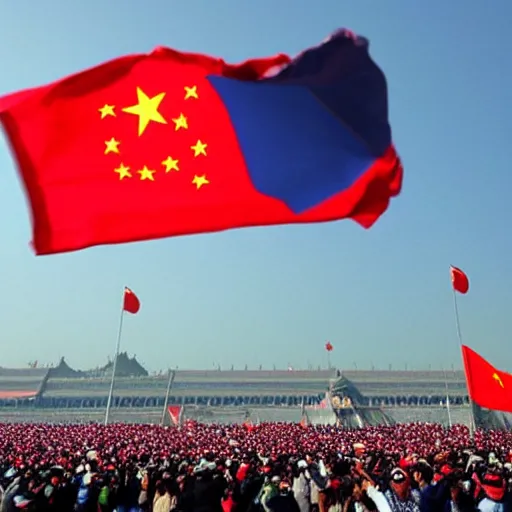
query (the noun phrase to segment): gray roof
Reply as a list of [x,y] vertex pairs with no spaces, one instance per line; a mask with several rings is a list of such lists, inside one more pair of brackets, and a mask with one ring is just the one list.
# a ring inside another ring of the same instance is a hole
[[[276,393],[286,395],[313,395],[327,391],[330,381],[335,375],[335,371],[214,371],[207,371],[177,370],[172,389],[172,396],[190,396],[201,395],[208,396],[247,395],[275,395]],[[44,395],[64,397],[70,396],[84,396],[93,397],[107,395],[110,384],[110,378],[75,378],[71,379],[49,378]],[[126,396],[161,396],[165,395],[168,382],[167,376],[117,378],[115,384],[116,394]]]

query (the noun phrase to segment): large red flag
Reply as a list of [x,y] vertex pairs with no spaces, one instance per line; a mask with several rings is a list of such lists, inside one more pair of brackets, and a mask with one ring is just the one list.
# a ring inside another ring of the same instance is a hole
[[400,192],[403,168],[391,140],[385,76],[368,54],[368,40],[340,30],[326,41],[292,58],[282,54],[231,65],[215,57],[158,47],[154,52],[121,57],[53,83],[0,98],[0,122],[4,127],[32,208],[34,248],[38,255],[76,250],[99,244],[110,244],[254,226],[319,222],[350,218],[368,228],[385,212],[391,199]]
[[124,302],[123,307],[124,311],[128,312],[132,314],[136,314],[140,308],[140,302],[138,298],[132,290],[126,287],[125,286],[124,293]]
[[466,294],[469,289],[469,280],[466,274],[460,269],[451,265],[450,270],[451,278],[453,289],[457,292],[462,294]]
[[469,394],[470,397],[475,403],[484,408],[506,412],[512,412],[512,375],[497,369],[477,353],[467,346],[462,346],[462,353]]

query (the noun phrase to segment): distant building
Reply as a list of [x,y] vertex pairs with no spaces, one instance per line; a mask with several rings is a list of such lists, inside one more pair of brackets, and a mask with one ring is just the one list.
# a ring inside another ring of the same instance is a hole
[[[424,371],[302,370],[216,370],[176,370],[167,405],[183,407],[186,417],[208,422],[259,421],[300,421],[305,419],[310,423],[336,423],[342,426],[354,428],[371,425],[418,421],[465,423],[470,419],[470,409],[463,372]],[[0,419],[6,417],[8,411],[16,411],[17,417],[48,414],[51,418],[84,417],[98,420],[104,412],[111,382],[112,362],[92,370],[74,370],[63,359],[53,368],[0,369]],[[112,412],[127,421],[159,421],[165,403],[168,379],[166,374],[150,375],[135,358],[123,352],[118,359]],[[482,410],[476,406],[474,413],[480,425],[506,429],[510,424],[507,415]]]

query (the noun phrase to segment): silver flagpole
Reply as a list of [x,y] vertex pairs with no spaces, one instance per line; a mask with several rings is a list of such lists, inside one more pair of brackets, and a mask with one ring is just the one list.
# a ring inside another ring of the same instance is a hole
[[107,403],[104,422],[105,426],[108,425],[110,412],[113,396],[115,381],[115,377],[117,365],[118,358],[120,350],[122,332],[124,313],[124,302],[125,292],[126,288],[124,286],[123,291],[123,299],[119,324],[115,355],[112,367],[112,374],[110,388]]
[[[463,356],[462,350],[463,344],[460,323],[458,305],[456,291],[452,286],[453,291],[454,307],[456,326],[458,339],[464,366],[465,368],[465,362]],[[468,394],[469,406],[469,416],[470,426],[469,424],[470,434],[471,438],[473,438],[476,427],[473,408],[473,403],[469,394],[469,384],[467,380],[467,375],[464,371],[466,378],[466,382]]]
[[444,378],[445,382],[446,400],[446,406],[448,418],[449,425],[450,429],[452,426],[451,411],[449,398],[449,394],[447,376],[446,371],[443,366]]
[[163,426],[164,424],[167,411],[168,403],[170,394],[175,377],[175,373],[177,373],[173,370],[169,369],[169,374],[168,372],[169,377],[164,403],[161,420],[161,425]]

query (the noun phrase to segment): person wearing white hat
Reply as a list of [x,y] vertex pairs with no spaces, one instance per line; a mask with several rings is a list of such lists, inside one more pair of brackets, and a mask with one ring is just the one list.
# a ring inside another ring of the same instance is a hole
[[353,454],[354,458],[363,463],[366,456],[366,446],[362,443],[358,442],[353,444]]

